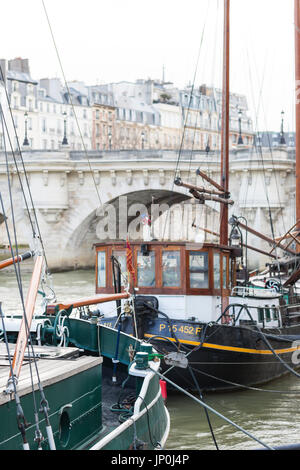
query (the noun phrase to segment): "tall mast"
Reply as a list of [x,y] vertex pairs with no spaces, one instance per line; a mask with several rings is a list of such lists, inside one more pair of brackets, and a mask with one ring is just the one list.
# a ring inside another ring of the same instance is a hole
[[[294,0],[295,11],[294,18],[295,24],[295,78],[296,100],[296,201],[296,223],[300,218],[300,0]],[[297,227],[298,230],[300,230],[300,223]],[[297,245],[297,250],[299,253],[299,245]]]
[[[229,92],[230,78],[230,20],[230,0],[224,0],[224,41],[223,50],[224,48],[223,57],[223,87],[222,110],[222,121],[221,144],[221,185],[225,192],[228,192],[229,188],[229,114],[230,96]],[[228,207],[225,203],[221,205],[220,220],[220,243],[224,245],[228,245]]]

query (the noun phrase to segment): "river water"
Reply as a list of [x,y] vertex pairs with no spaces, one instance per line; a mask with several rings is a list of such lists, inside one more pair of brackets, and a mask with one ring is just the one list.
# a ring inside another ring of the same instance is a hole
[[[300,379],[293,375],[289,375],[264,386],[258,391],[249,390],[227,393],[210,394],[203,397],[206,403],[223,415],[269,446],[277,446],[296,443],[300,442],[300,415],[299,411],[300,395]],[[166,449],[190,450],[212,450],[216,449],[205,413],[202,407],[190,398],[180,393],[173,395],[168,394],[167,405],[171,419],[171,428],[169,438],[166,445]],[[94,284],[95,278],[94,270],[86,271],[73,271],[66,273],[54,273],[52,277],[53,287],[59,300],[72,300],[76,298],[93,296],[95,292]],[[215,439],[220,450],[246,450],[261,448],[259,444],[220,418],[210,412],[209,416]],[[4,313],[21,311],[20,299],[13,271],[0,271],[0,299]],[[22,281],[25,296],[30,277],[29,273],[23,272]]]

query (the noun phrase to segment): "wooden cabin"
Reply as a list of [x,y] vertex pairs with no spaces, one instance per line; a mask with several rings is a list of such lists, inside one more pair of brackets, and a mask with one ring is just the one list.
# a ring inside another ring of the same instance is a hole
[[[209,244],[200,245],[195,243],[173,242],[150,242],[129,242],[132,250],[132,262],[135,270],[136,280],[135,286],[139,289],[139,294],[148,295],[157,294],[198,295],[229,295],[232,287],[233,275],[235,260],[231,256],[231,248]],[[96,293],[113,293],[114,289],[111,257],[114,256],[120,263],[123,277],[122,286],[127,284],[126,242],[118,242],[96,243]]]
[[[149,297],[154,296],[158,301],[159,309],[174,319],[182,320],[193,319],[200,321],[213,321],[221,315],[224,307],[221,298],[227,298],[229,303],[239,303],[248,305],[254,319],[263,324],[265,320],[261,318],[261,312],[266,311],[266,322],[272,325],[278,326],[280,321],[277,310],[275,316],[269,319],[268,312],[277,307],[278,302],[277,295],[268,290],[236,286],[237,253],[235,248],[213,244],[201,244],[181,242],[135,241],[130,243],[132,255],[132,263],[135,270],[135,279],[136,294]],[[122,277],[121,290],[128,287],[126,245],[125,241],[99,243],[95,245],[96,253],[96,294],[110,294],[115,292],[112,263],[112,256],[118,260],[121,266]],[[101,306],[101,311],[105,317],[111,317],[111,312],[105,306]],[[244,313],[239,317],[244,321],[249,319],[248,314]],[[129,292],[134,292],[132,283]],[[251,301],[249,306],[249,296]]]

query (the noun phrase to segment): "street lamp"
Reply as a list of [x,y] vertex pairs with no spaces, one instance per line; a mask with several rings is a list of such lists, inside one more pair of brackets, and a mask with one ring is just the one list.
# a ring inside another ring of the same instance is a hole
[[239,119],[238,118],[239,124],[239,132],[238,145],[243,145],[242,130],[242,112],[240,109],[238,113]]
[[66,136],[67,130],[67,121],[66,116],[67,118],[67,113],[65,112],[63,113],[64,119],[64,135],[62,143],[62,145],[68,145],[67,134]]
[[142,145],[142,150],[144,150],[145,135],[145,133],[143,132],[141,133]]
[[23,146],[29,146],[29,142],[27,134],[28,118],[28,114],[26,111],[24,115],[25,119],[25,136],[23,144]]
[[285,114],[283,110],[281,113],[281,124],[280,141],[280,145],[286,145],[286,141],[284,135],[284,114]]
[[210,149],[209,138],[208,138],[205,150],[206,154],[207,152],[207,157],[210,151]]

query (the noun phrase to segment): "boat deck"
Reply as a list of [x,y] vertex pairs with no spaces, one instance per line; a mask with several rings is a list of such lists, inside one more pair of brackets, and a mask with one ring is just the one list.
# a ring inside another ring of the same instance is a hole
[[[43,346],[34,346],[34,351],[37,362],[39,377],[44,387],[55,383],[103,363],[103,357],[84,356],[80,356],[78,348]],[[32,368],[33,382],[36,391],[38,388],[38,383],[37,376],[31,355],[27,350],[26,353],[18,382],[18,393],[20,397],[32,392],[31,375]],[[1,405],[11,400],[11,396],[5,392],[10,374],[10,366],[8,358],[7,349],[5,343],[0,343],[0,405]],[[9,347],[11,359],[13,356],[15,348],[15,344],[11,344]]]

